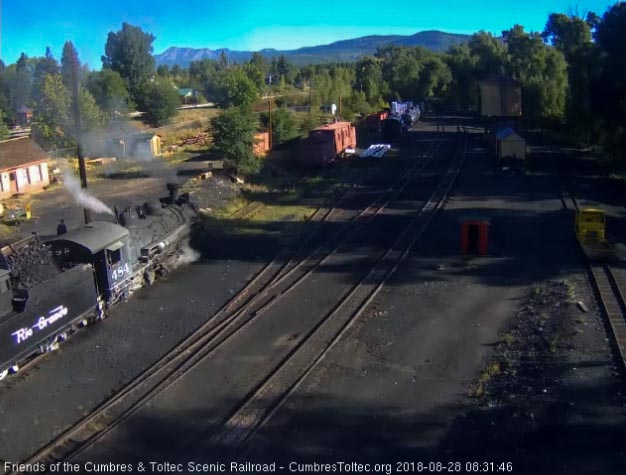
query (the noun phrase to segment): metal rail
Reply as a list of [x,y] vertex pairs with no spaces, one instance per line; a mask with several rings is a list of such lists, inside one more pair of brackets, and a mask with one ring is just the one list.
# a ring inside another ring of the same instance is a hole
[[[588,262],[588,266],[591,283],[595,290],[599,299],[600,306],[608,324],[611,340],[622,370],[626,372],[626,291],[626,285],[620,272],[614,269],[611,265]],[[565,209],[571,211],[579,210],[578,202],[569,190],[563,189],[561,193],[561,200]]]
[[624,298],[624,285],[622,277],[609,265],[590,264],[589,266],[594,286],[600,299],[600,303],[604,313],[608,321],[612,339],[619,361],[622,370],[626,370],[626,302]]
[[337,343],[372,301],[401,263],[405,260],[415,243],[428,227],[437,213],[443,206],[461,168],[466,150],[457,152],[447,172],[428,200],[396,240],[376,263],[365,277],[338,303],[336,307],[314,326],[267,377],[263,379],[251,395],[242,401],[230,416],[208,440],[208,445],[232,448],[240,447],[267,422],[317,365]]
[[[437,140],[408,171],[369,206],[355,216],[332,237],[300,261],[297,257],[305,251],[307,242],[297,250],[288,261],[284,255],[279,256],[265,266],[251,282],[209,320],[181,342],[157,362],[96,408],[92,412],[28,458],[24,463],[42,462],[47,463],[71,459],[77,456],[141,407],[148,401],[187,372],[228,340],[236,333],[293,289],[317,268],[364,225],[384,209],[412,182],[434,157],[441,143]],[[337,204],[345,198],[345,194],[334,205],[320,208],[314,215],[318,221],[327,220],[335,209]]]

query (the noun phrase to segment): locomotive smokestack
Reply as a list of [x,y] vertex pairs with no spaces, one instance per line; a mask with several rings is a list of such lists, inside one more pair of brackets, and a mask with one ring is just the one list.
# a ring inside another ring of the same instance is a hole
[[170,182],[166,184],[166,185],[169,195],[170,202],[173,204],[178,200],[179,196],[180,184]]

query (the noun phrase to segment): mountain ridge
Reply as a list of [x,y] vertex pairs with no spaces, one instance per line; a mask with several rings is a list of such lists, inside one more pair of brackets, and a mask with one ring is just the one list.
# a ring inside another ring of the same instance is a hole
[[[335,61],[353,61],[362,56],[373,54],[378,47],[390,45],[407,46],[421,46],[434,51],[445,51],[452,45],[467,41],[470,35],[449,33],[437,30],[427,30],[411,35],[371,35],[338,41],[323,45],[307,46],[292,50],[278,50],[271,48],[260,49],[258,52],[269,58],[285,55],[294,64],[301,65]],[[173,46],[154,56],[157,65],[164,64],[171,67],[176,64],[182,67],[188,67],[191,61],[198,61],[204,59],[218,59],[223,51],[230,61],[238,63],[249,61],[254,51],[241,51],[224,48],[211,49],[203,48],[177,47]]]

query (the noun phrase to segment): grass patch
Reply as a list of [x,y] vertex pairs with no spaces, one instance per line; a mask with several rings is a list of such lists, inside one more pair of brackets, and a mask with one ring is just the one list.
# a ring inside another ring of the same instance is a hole
[[515,339],[514,338],[513,334],[509,332],[503,335],[503,339],[504,343],[508,346],[511,346]]
[[228,220],[233,219],[233,215],[247,206],[251,203],[247,197],[243,196],[238,196],[231,200],[222,208],[214,211],[213,216],[218,219],[224,220]]
[[476,383],[469,388],[468,393],[469,396],[478,398],[482,396],[486,393],[486,384],[493,378],[501,374],[502,372],[501,365],[497,362],[491,362],[479,377]]
[[267,205],[262,208],[256,213],[248,218],[252,221],[261,222],[286,221],[303,221],[308,220],[315,211],[316,208],[307,205],[297,204],[287,205],[281,204],[277,204],[273,205]]
[[19,229],[14,226],[7,225],[2,223],[0,223],[0,239],[3,240],[8,240],[13,237],[14,237],[18,234],[18,230]]
[[531,289],[531,297],[538,297],[544,294],[545,293],[545,289],[543,287],[539,286],[536,286]]

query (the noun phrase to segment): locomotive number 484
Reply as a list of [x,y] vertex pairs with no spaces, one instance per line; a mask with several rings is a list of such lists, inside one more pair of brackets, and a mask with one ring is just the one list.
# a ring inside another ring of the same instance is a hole
[[118,280],[122,279],[122,278],[130,273],[130,268],[128,263],[119,266],[112,271],[112,279],[117,281]]

